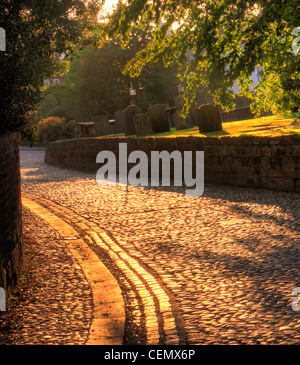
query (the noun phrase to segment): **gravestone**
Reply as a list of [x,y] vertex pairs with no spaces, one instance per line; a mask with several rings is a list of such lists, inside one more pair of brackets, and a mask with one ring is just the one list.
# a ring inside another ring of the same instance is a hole
[[114,113],[115,123],[115,133],[120,134],[118,133],[123,133],[125,132],[124,121],[124,115],[125,109],[117,111]]
[[184,104],[184,100],[182,96],[179,96],[174,98],[177,111],[173,117],[174,122],[174,126],[176,129],[177,130],[191,128],[193,127],[193,123],[190,114],[186,114],[188,115],[186,117],[182,117],[180,114]]
[[235,109],[228,112],[222,112],[221,115],[222,121],[225,122],[239,121],[242,120],[252,119],[254,118],[254,114],[251,113],[250,106],[245,106],[247,107],[243,107],[235,108]]
[[156,104],[148,108],[148,113],[151,121],[153,132],[154,133],[158,133],[169,132],[170,130],[170,126],[167,114],[167,109],[165,104]]
[[127,107],[124,112],[124,123],[125,135],[135,135],[134,118],[135,115],[137,114],[141,114],[142,112],[142,110],[137,106],[132,104]]
[[222,130],[221,116],[220,112],[219,107],[215,106],[211,104],[200,105],[196,110],[196,114],[197,122],[199,128],[199,132],[202,133],[217,131]]
[[176,112],[173,117],[174,121],[174,127],[178,130],[192,128],[193,126],[192,120],[189,114],[184,118],[181,116],[180,116],[178,112]]
[[109,120],[107,115],[101,115],[99,116],[94,116],[92,119],[93,124],[94,122],[95,135],[97,136],[101,136],[110,134]]
[[115,125],[115,120],[109,120],[109,124],[110,134],[114,134],[116,133],[115,130],[116,130]]
[[88,122],[88,120],[82,119],[75,119],[75,138],[79,138],[81,133],[81,130],[80,123],[87,122]]
[[6,311],[6,293],[4,288],[0,287],[0,311]]
[[80,128],[80,133],[79,137],[94,137],[95,135],[94,122],[78,122],[78,124]]
[[169,122],[169,124],[171,128],[174,127],[174,115],[176,112],[176,106],[171,106],[173,107],[168,107],[167,110],[167,114]]
[[136,114],[134,118],[134,120],[135,132],[136,136],[143,136],[151,134],[153,134],[152,126],[150,118],[148,114],[147,113],[145,114]]

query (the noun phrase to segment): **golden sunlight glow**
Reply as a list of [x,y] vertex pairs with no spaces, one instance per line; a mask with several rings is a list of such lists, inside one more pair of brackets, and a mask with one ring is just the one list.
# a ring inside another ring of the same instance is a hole
[[108,14],[108,13],[112,12],[114,8],[117,4],[120,1],[116,0],[105,0],[105,2],[102,9],[103,12]]

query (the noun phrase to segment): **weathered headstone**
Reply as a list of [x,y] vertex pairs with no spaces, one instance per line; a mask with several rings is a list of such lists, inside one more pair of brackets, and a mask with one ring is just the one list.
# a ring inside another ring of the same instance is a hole
[[88,122],[88,120],[82,119],[75,119],[75,138],[79,138],[81,134],[81,130],[80,123],[84,122]]
[[110,134],[114,134],[116,133],[115,130],[116,130],[115,125],[115,120],[109,120],[109,124]]
[[170,131],[170,126],[167,114],[167,109],[165,104],[156,104],[148,108],[148,113],[151,121],[153,132],[154,133],[161,133]]
[[0,311],[6,311],[6,293],[4,288],[0,287]]
[[97,136],[101,136],[110,134],[109,120],[107,115],[101,115],[99,116],[95,116],[92,118],[92,122],[94,122],[95,135]]
[[145,114],[136,114],[134,118],[134,120],[135,132],[136,136],[143,136],[151,134],[153,134],[152,126],[150,118],[148,114],[147,113]]
[[123,133],[125,132],[124,121],[124,115],[125,109],[117,111],[114,113],[115,123],[115,133],[120,134],[118,133]]
[[185,118],[180,115],[180,113],[182,109],[184,104],[184,100],[182,96],[177,96],[179,97],[174,98],[177,111],[173,117],[174,122],[174,126],[176,129],[177,130],[190,128],[194,125],[193,124],[190,114],[187,114],[187,116]]
[[222,130],[221,116],[220,113],[219,107],[215,106],[211,104],[200,105],[196,110],[196,114],[197,122],[199,128],[199,132],[202,133],[217,131]]
[[176,112],[173,117],[174,121],[174,127],[178,130],[190,128],[192,128],[193,125],[192,120],[189,114],[184,118],[181,116],[180,116],[178,112]]
[[234,110],[227,112],[221,112],[221,117],[223,122],[230,122],[234,121],[245,120],[254,118],[254,114],[251,113],[250,106],[246,106],[246,107],[235,108]]
[[167,114],[169,122],[169,124],[171,128],[174,127],[174,115],[176,112],[176,106],[171,106],[173,107],[168,107],[167,110]]
[[141,114],[142,112],[142,110],[137,106],[133,104],[127,107],[124,112],[124,123],[125,135],[134,135],[135,133],[134,120],[134,116],[137,114]]
[[90,137],[95,136],[94,122],[78,122],[78,124],[80,128],[80,133],[79,137]]

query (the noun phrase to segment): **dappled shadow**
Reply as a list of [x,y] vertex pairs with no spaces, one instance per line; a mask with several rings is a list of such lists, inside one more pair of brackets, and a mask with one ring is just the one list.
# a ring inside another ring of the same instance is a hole
[[[300,214],[299,210],[300,202],[300,193],[272,191],[261,189],[247,188],[208,184],[205,184],[203,195],[197,198],[182,197],[190,187],[184,185],[180,187],[171,186],[163,187],[165,186],[152,187],[149,180],[149,185],[142,188],[145,192],[150,190],[170,193],[179,194],[181,205],[188,204],[201,204],[201,199],[205,198],[217,200],[222,204],[229,204],[233,215],[238,214],[242,216],[249,217],[260,220],[269,220],[284,227],[287,226],[291,229],[300,231]],[[44,163],[44,151],[38,151],[30,149],[21,150],[21,169],[23,181],[37,184],[41,183],[54,182],[73,181],[85,179],[96,181],[96,172],[84,172],[67,168],[53,166]],[[285,214],[273,214],[271,210],[275,208]],[[263,208],[254,210],[250,209],[252,205],[258,205]],[[287,204],[287,200],[292,203]],[[102,185],[105,185],[105,180]],[[128,187],[125,191],[128,192]],[[132,186],[130,190],[134,189]]]
[[27,182],[39,184],[40,183],[52,182],[75,181],[79,179],[90,179],[95,177],[95,173],[89,172],[84,172],[69,168],[61,166],[56,166],[47,164],[44,162],[45,156],[45,149],[25,148],[20,148],[20,158],[21,176],[22,180]]
[[[297,246],[296,241],[288,246],[273,249],[268,252],[264,252],[263,257],[258,254],[256,256],[248,257],[240,256],[237,252],[234,256],[225,252],[219,253],[205,250],[198,252],[198,260],[206,262],[206,269],[210,263],[214,263],[211,266],[211,272],[217,269],[215,263],[218,264],[220,272],[225,276],[232,278],[234,283],[234,278],[243,278],[248,285],[249,283],[255,292],[255,295],[251,297],[251,301],[259,305],[267,314],[279,310],[295,316],[295,313],[291,307],[291,301],[292,299],[291,292],[294,287],[300,286],[299,271],[300,250]],[[250,236],[248,240],[244,240],[243,244],[248,247],[252,245],[252,239]],[[263,240],[259,244],[259,246],[264,246]]]
[[[289,316],[288,321],[296,320],[295,312],[291,308],[291,290],[299,285],[299,266],[300,258],[299,243],[296,239],[299,229],[299,216],[300,194],[206,184],[203,195],[197,198],[185,197],[185,187],[150,187],[136,188],[125,185],[119,196],[116,188],[95,190],[88,196],[88,184],[82,184],[82,195],[77,194],[77,184],[71,184],[73,189],[65,189],[62,203],[67,205],[82,197],[87,208],[94,211],[95,220],[108,229],[116,229],[112,234],[117,237],[118,229],[121,239],[134,242],[135,248],[139,241],[142,249],[145,243],[154,250],[153,260],[159,259],[158,264],[164,262],[172,268],[169,260],[176,260],[175,270],[179,272],[186,267],[191,269],[196,260],[210,272],[207,276],[217,271],[216,284],[212,290],[212,297],[216,299],[216,306],[222,301],[214,291],[225,291],[219,283],[225,277],[231,279],[226,290],[233,295],[230,303],[235,304],[234,293],[240,289],[235,282],[242,279],[242,285],[248,285],[243,292],[252,303],[245,310],[254,311],[256,303],[267,316],[278,311],[280,320],[285,315]],[[96,182],[96,174],[55,167],[45,164],[41,155],[37,159],[30,162],[23,157],[23,174],[29,183],[74,181],[85,179]],[[191,215],[196,221],[196,229],[189,232],[184,217],[199,208],[200,214]],[[168,210],[165,214],[146,215],[136,220],[137,213],[155,211],[161,209]],[[208,240],[205,234],[200,234],[203,227],[215,232],[215,238]],[[49,199],[57,198],[52,191],[61,186],[53,184],[47,192]],[[260,221],[270,224],[270,229],[257,231]],[[91,214],[90,210],[81,212],[81,201],[75,206],[78,214]],[[243,222],[235,225],[234,218],[249,220],[248,226],[243,227]],[[228,217],[233,222],[224,227],[220,221]],[[207,227],[200,221],[205,219],[206,212],[210,223]],[[158,228],[157,235],[151,240],[145,234],[151,235]],[[228,248],[227,242],[234,241],[233,247]],[[171,234],[167,238],[163,235],[164,230]],[[200,206],[205,202],[208,212]],[[223,243],[222,239],[225,235],[229,240]],[[196,293],[192,292],[190,298],[195,299]],[[101,200],[100,208],[97,207],[97,200]],[[172,208],[181,210],[170,213]],[[227,308],[223,308],[223,313],[227,313]],[[271,230],[278,225],[276,232]],[[164,254],[161,259],[159,255],[162,251]],[[126,217],[127,213],[136,215]],[[147,223],[152,216],[153,222]],[[167,220],[171,215],[174,219]],[[172,234],[173,226],[176,233]],[[32,188],[28,183],[27,189]],[[221,219],[218,214],[219,206]],[[158,190],[162,194],[155,194]],[[38,186],[37,192],[41,193]],[[76,209],[71,205],[70,209]]]
[[[207,185],[204,191],[203,197],[207,197],[220,200],[220,202],[225,204],[230,203],[230,209],[232,210],[232,214],[238,214],[242,216],[249,217],[259,220],[268,220],[280,226],[300,232],[300,212],[299,208],[300,204],[300,193],[274,191],[262,189],[244,188],[225,186]],[[257,205],[262,207],[259,209],[251,209],[251,205]],[[280,214],[276,214],[276,210]]]

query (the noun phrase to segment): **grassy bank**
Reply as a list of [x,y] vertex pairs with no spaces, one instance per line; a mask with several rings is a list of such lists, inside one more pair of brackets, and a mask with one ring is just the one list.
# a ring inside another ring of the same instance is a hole
[[[161,133],[147,136],[144,137],[155,136],[166,137],[168,138],[190,136],[214,137],[223,136],[239,136],[243,135],[262,136],[273,136],[293,134],[300,134],[300,113],[296,113],[298,118],[293,117],[271,116],[252,119],[240,121],[223,123],[223,130],[221,131],[200,134],[197,126],[189,129],[179,130],[172,128],[170,132]],[[124,134],[112,134],[107,136],[97,137],[100,138],[124,136]]]

